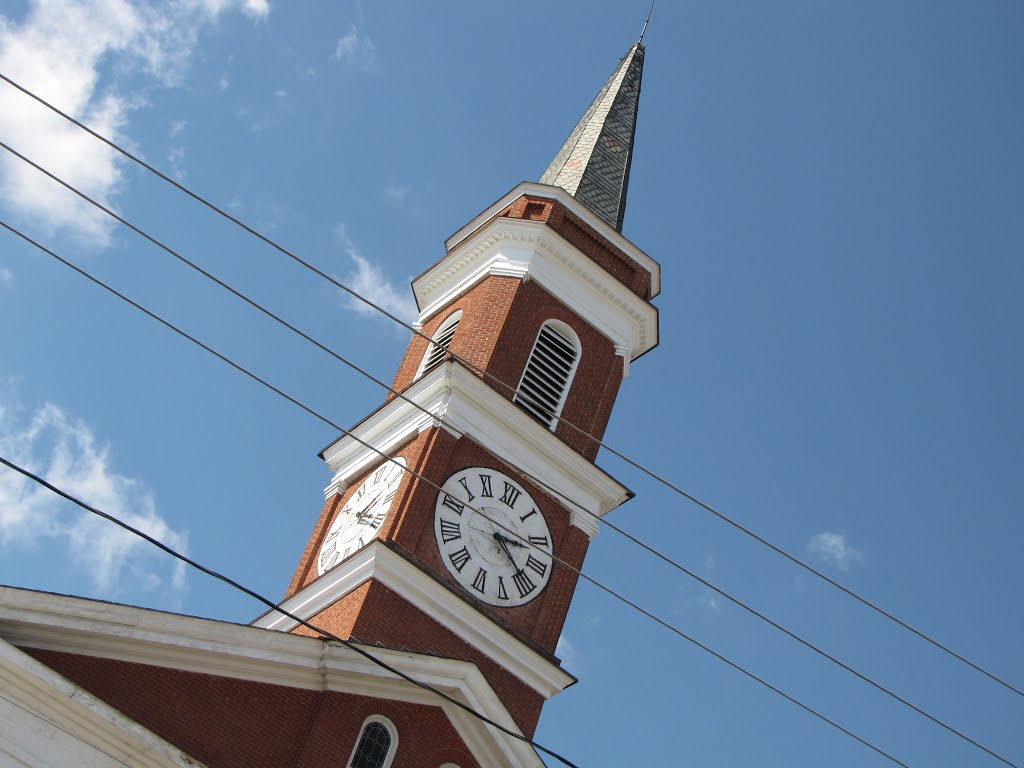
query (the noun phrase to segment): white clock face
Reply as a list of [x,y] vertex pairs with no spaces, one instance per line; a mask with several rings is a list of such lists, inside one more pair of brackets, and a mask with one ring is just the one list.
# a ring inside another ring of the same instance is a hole
[[340,562],[372,540],[385,519],[397,492],[399,483],[405,471],[406,461],[402,456],[381,465],[371,476],[358,487],[333,521],[322,546],[317,561],[318,574],[322,575]]
[[457,471],[443,484],[435,506],[435,536],[442,560],[453,577],[475,598],[496,606],[509,607],[524,605],[539,595],[549,580],[553,563],[551,536],[543,513],[521,485],[503,473],[489,468],[473,467]]

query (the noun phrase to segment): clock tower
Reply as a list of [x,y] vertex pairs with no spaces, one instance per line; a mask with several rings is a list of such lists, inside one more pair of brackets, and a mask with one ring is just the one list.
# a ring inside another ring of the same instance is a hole
[[[531,737],[545,701],[576,681],[561,668],[554,652],[598,518],[630,498],[629,491],[594,463],[619,388],[633,361],[658,343],[657,311],[649,302],[659,292],[660,266],[621,234],[643,67],[644,47],[633,44],[537,183],[521,182],[445,241],[446,256],[413,280],[421,333],[411,339],[385,402],[320,453],[333,478],[325,490],[326,502],[288,588],[283,608],[353,642],[425,659],[423,677],[452,659],[475,671],[481,698],[505,712],[512,727]],[[402,743],[406,704],[382,703],[391,737]],[[273,611],[254,622],[258,626],[301,634],[314,633]],[[459,743],[446,761],[463,767],[484,763],[471,745]]]

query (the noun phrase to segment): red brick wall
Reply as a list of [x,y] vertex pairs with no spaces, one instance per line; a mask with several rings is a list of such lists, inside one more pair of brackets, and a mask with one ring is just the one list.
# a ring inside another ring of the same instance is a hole
[[[480,282],[425,325],[423,331],[429,338],[445,319],[458,309],[464,312],[449,349],[487,373],[486,382],[506,399],[512,399],[543,323],[549,320],[559,320],[570,326],[580,338],[581,356],[555,434],[568,445],[592,462],[597,456],[599,445],[584,433],[602,439],[623,375],[623,363],[610,340],[570,310],[536,282],[492,275]],[[424,338],[413,336],[391,386],[400,392],[412,384],[428,344]]]
[[446,758],[465,768],[480,768],[440,707],[398,702],[339,692],[320,692],[73,654],[27,648],[23,650],[211,768],[335,768],[346,765],[366,716],[377,714],[389,718],[397,728],[399,745],[393,768],[437,768]]
[[[517,724],[527,736],[531,736],[536,727],[544,701],[537,692],[418,608],[378,582],[370,581],[310,619],[311,623],[340,637],[360,643],[466,661],[474,663],[502,701]],[[310,636],[314,633],[303,627],[298,627],[294,633]]]

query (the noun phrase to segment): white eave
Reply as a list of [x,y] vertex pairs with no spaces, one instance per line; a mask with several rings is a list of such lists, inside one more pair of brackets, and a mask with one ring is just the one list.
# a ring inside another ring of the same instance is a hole
[[[543,768],[543,764],[528,743],[494,730],[470,714],[430,692],[393,675],[374,662],[337,643],[288,633],[66,596],[0,587],[0,638],[9,644],[151,665],[159,667],[312,690],[342,692],[441,707],[480,765]],[[520,733],[516,723],[477,667],[469,662],[374,647],[361,647],[379,660],[417,680],[442,691],[513,732]],[[158,759],[144,765],[176,766],[173,748],[162,763]]]
[[[290,614],[309,619],[371,578],[385,586],[441,624],[534,690],[546,700],[573,684],[576,680],[555,663],[531,648],[379,541],[374,541],[285,601],[281,607]],[[255,626],[287,632],[295,628],[299,622],[277,611],[270,611],[253,622]]]
[[517,199],[525,195],[554,199],[563,205],[607,240],[651,274],[651,299],[660,294],[660,265],[620,233],[603,221],[566,191],[560,187],[524,181],[515,187],[447,239],[444,243],[448,254],[473,232]]
[[658,344],[658,311],[653,305],[641,298],[543,222],[511,218],[495,218],[472,234],[463,245],[414,281],[412,285],[420,311],[419,320],[421,324],[488,276],[503,276],[535,281],[612,342],[617,353],[630,362]]
[[[418,433],[432,427],[439,427],[457,436],[466,435],[510,465],[537,480],[539,485],[569,510],[571,523],[592,538],[597,532],[597,518],[624,503],[633,495],[612,477],[569,447],[552,433],[457,362],[450,361],[430,372],[377,410],[324,450],[321,455],[334,475],[325,492],[332,494],[345,488],[354,479],[383,460],[382,454],[390,455]],[[572,499],[576,504],[565,503],[562,498]]]

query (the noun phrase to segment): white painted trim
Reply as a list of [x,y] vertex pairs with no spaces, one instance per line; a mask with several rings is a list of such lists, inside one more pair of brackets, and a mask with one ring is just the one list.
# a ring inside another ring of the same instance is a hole
[[658,311],[653,305],[637,296],[617,279],[542,222],[518,219],[499,218],[491,221],[468,237],[458,248],[412,282],[412,286],[420,311],[419,320],[423,322],[446,307],[460,295],[491,274],[513,273],[538,282],[556,298],[613,342],[614,346],[629,349],[632,360],[658,344]]
[[[0,587],[0,638],[13,645],[39,648],[313,690],[328,690],[441,707],[479,763],[507,768],[544,768],[531,746],[496,731],[471,715],[422,688],[401,679],[341,644],[288,633],[66,596]],[[513,732],[520,732],[514,721],[478,668],[470,662],[367,646],[360,646],[384,663],[442,691]],[[164,764],[154,763],[154,768],[164,768]]]
[[[314,616],[370,578],[384,585],[435,620],[535,690],[547,700],[576,681],[572,676],[489,619],[483,614],[379,541],[374,541],[288,599],[281,607],[292,614],[307,619]],[[271,611],[254,621],[255,626],[287,632],[295,628],[298,622],[282,614]]]
[[652,298],[660,294],[660,265],[621,234],[598,217],[566,191],[560,187],[530,182],[522,182],[447,239],[445,243],[446,251],[451,252],[469,235],[490,219],[517,199],[525,195],[554,199],[563,205],[651,274],[651,288]]
[[[20,762],[32,766],[85,765],[92,766],[109,764],[130,765],[142,768],[202,768],[201,764],[158,736],[4,640],[0,640],[0,697],[34,720],[33,734],[17,731],[13,723],[0,722],[0,754],[18,754]],[[24,743],[37,740],[42,733],[55,744]],[[54,751],[62,752],[61,762],[54,762]]]
[[[602,516],[631,498],[629,491],[612,477],[577,453],[521,409],[503,397],[459,363],[450,361],[430,372],[405,390],[402,397],[394,397],[321,453],[336,481],[347,483],[381,460],[380,453],[367,448],[365,443],[389,454],[424,429],[438,424],[437,419],[445,419],[441,427],[457,436],[466,435],[503,460],[536,478],[566,498],[572,499],[594,515]],[[597,532],[597,522],[589,513],[573,514],[573,523],[592,538]]]

